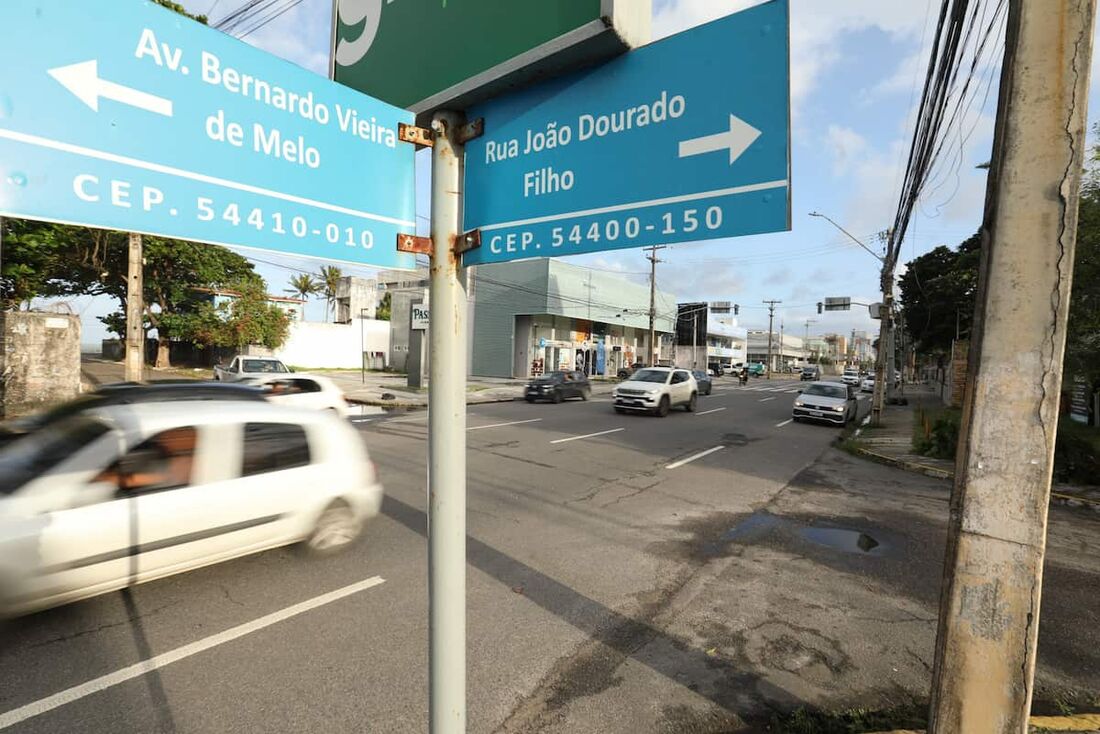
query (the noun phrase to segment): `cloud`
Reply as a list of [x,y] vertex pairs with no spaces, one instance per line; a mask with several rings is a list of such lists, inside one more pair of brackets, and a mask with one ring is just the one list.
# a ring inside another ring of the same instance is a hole
[[772,272],[763,279],[763,284],[769,286],[785,285],[791,282],[793,278],[793,274],[790,268],[784,268]]
[[845,176],[855,162],[865,156],[868,146],[867,140],[851,128],[830,124],[825,137],[825,145],[833,160],[833,171],[836,176]]

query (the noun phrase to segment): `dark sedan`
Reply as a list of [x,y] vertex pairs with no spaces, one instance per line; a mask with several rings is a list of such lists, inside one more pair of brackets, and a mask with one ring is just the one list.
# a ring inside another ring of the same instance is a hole
[[585,373],[573,371],[556,371],[534,378],[527,386],[525,392],[525,398],[527,402],[532,403],[538,400],[549,400],[555,403],[559,403],[568,398],[577,397],[587,401],[591,394],[591,387]]
[[712,379],[708,372],[700,370],[693,370],[692,374],[696,381],[698,388],[699,395],[711,395],[713,387]]

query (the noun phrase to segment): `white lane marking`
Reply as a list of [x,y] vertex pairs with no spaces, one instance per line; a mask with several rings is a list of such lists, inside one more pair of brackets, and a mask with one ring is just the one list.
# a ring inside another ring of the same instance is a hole
[[773,396],[774,397],[769,397],[760,399],[758,402],[765,402],[769,401],[774,400],[777,398]]
[[468,427],[468,431],[501,427],[525,424],[542,421],[543,419],[539,418],[537,419],[533,419],[500,423],[487,425]]
[[385,579],[375,576],[310,599],[148,659],[4,713],[0,715],[0,729],[4,729],[83,698],[236,639],[290,618],[384,583]]
[[788,424],[792,423],[793,419],[794,418],[792,418],[777,424],[776,425],[777,428],[782,427]]
[[704,457],[718,451],[724,449],[724,446],[717,446],[694,455],[668,465],[664,468],[669,469],[675,469]]
[[725,406],[720,408],[717,408],[705,411],[695,413],[696,416],[700,416],[726,410]]
[[617,428],[610,430],[594,433],[583,435],[575,436],[554,440],[549,443],[556,444],[577,440],[605,435],[618,432],[625,430],[625,428]]
[[385,422],[386,424],[395,423],[405,423],[416,422],[424,420],[428,417],[427,414],[406,418],[401,418],[391,419]]

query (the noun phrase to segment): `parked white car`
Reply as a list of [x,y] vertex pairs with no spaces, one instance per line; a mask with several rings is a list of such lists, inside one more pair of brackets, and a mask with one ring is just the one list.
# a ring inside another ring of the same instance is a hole
[[118,405],[90,410],[39,430],[0,450],[0,610],[7,616],[55,606],[301,540],[312,553],[327,553],[346,547],[359,535],[364,521],[378,513],[384,493],[359,435],[349,424],[334,415],[255,402],[202,401]]
[[343,393],[332,380],[324,376],[301,373],[294,373],[287,375],[275,374],[258,377],[247,377],[239,381],[244,384],[260,387],[268,401],[276,404],[320,410],[329,410],[343,417],[348,416],[348,407]]
[[239,381],[248,377],[265,376],[273,374],[280,374],[285,375],[291,372],[281,360],[271,357],[235,356],[228,366],[217,365],[214,369],[214,379],[218,381]]
[[862,381],[860,387],[862,392],[874,392],[875,386],[875,379],[874,375],[867,375]]
[[666,415],[672,407],[682,406],[688,411],[694,411],[697,404],[698,387],[694,378],[689,370],[661,367],[651,367],[638,370],[626,381],[619,384],[613,391],[613,401],[615,412],[622,413],[629,411],[646,411],[662,417]]

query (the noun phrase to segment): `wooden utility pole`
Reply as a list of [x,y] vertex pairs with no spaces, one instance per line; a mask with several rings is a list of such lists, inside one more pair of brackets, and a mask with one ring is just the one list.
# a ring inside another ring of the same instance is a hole
[[145,336],[143,317],[144,308],[143,299],[143,250],[142,235],[130,232],[128,247],[128,264],[127,287],[125,351],[124,358],[125,380],[129,382],[139,382],[143,380]]
[[1096,0],[1010,0],[994,143],[982,230],[982,259],[950,519],[930,710],[930,731],[936,734],[1020,734],[1027,731],[1033,688],[1047,519],[1077,225]]
[[656,254],[658,250],[666,248],[668,246],[652,246],[644,249],[650,253],[645,256],[651,262],[650,291],[649,322],[649,355],[648,366],[655,366],[657,359],[655,345],[655,320],[656,314],[655,297],[656,293],[655,288],[655,274],[656,264],[661,261],[657,258]]
[[767,379],[771,379],[772,365],[773,324],[774,318],[775,305],[783,302],[776,300],[766,300],[762,302],[767,305],[769,309],[769,317],[768,340],[767,356],[766,375]]

